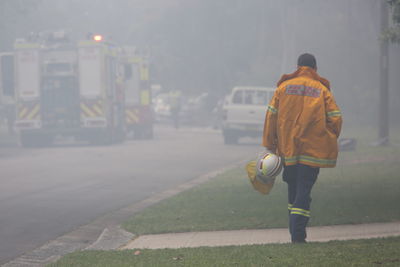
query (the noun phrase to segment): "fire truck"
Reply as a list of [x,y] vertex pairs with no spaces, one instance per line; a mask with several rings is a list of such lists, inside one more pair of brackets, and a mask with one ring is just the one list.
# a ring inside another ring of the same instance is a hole
[[135,138],[138,139],[153,139],[153,132],[154,114],[152,106],[152,99],[151,88],[149,78],[149,59],[148,52],[140,52],[136,47],[122,47],[121,60],[124,65],[125,106],[125,111],[127,132]]
[[101,35],[94,35],[82,41],[72,42],[64,31],[34,35],[27,39],[18,39],[14,47],[16,119],[15,126],[19,134],[21,146],[39,146],[51,144],[57,136],[73,136],[78,140],[85,140],[95,144],[109,144],[124,140],[126,132],[125,121],[125,95],[123,86],[122,67],[119,62],[118,47],[111,43],[104,41]]
[[7,129],[9,134],[13,134],[14,132],[15,109],[14,92],[14,56],[12,52],[2,52],[0,55],[0,121],[0,127],[2,122],[7,121]]

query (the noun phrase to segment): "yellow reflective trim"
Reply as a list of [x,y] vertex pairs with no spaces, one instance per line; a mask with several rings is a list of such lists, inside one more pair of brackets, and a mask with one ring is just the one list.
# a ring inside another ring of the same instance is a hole
[[324,159],[316,158],[308,156],[303,155],[299,155],[299,156],[288,157],[284,157],[284,161],[287,163],[291,163],[304,162],[317,164],[322,165],[331,166],[335,166],[336,164],[336,160],[328,159]]
[[27,117],[28,120],[32,120],[38,113],[40,108],[38,104],[36,104],[34,108]]
[[278,110],[274,107],[270,105],[268,107],[268,111],[269,111],[274,114],[276,114]]
[[139,57],[135,56],[136,57],[132,57],[128,59],[128,62],[131,63],[141,63],[142,61],[143,60]]
[[342,116],[341,115],[341,111],[339,110],[333,110],[335,111],[327,112],[327,116],[330,117]]
[[143,80],[148,80],[149,78],[149,72],[147,67],[141,67],[140,70],[140,79]]
[[22,111],[21,109],[18,115],[19,118],[22,119],[23,119],[26,114],[28,111],[28,110],[25,106],[23,109],[22,107]]
[[309,214],[310,214],[310,211],[298,208],[292,208],[292,210],[293,210],[306,213]]
[[40,48],[40,44],[36,43],[18,43],[14,45],[14,48],[17,49],[29,49]]
[[144,105],[149,105],[150,103],[150,94],[148,90],[144,90],[146,91],[141,91],[141,104]]
[[85,104],[81,103],[80,106],[83,111],[84,111],[85,115],[90,117],[94,117],[96,116]]
[[103,111],[98,105],[94,105],[93,107],[93,111],[94,109],[96,111],[98,115],[103,115]]
[[139,120],[138,115],[133,112],[129,110],[126,110],[126,113],[127,117],[131,119],[131,122],[138,122]]
[[300,216],[310,217],[310,215],[309,214],[305,214],[300,212],[294,211],[292,209],[291,214],[302,215]]
[[310,217],[310,211],[298,208],[292,208],[291,210],[291,214],[295,214],[300,215],[307,217]]
[[102,45],[101,42],[98,42],[90,40],[84,40],[86,41],[82,41],[78,42],[78,46],[95,46]]

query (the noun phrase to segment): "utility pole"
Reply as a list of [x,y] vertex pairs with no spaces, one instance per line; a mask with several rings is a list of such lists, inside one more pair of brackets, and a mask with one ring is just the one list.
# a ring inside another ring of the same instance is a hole
[[[389,97],[388,76],[389,59],[388,55],[389,49],[388,41],[382,38],[381,37],[380,46],[380,85],[379,118],[379,137],[376,145],[387,145],[389,142]],[[381,3],[380,7],[381,11],[380,18],[380,25],[381,33],[385,31],[388,27],[388,5],[386,0],[380,0]]]
[[297,8],[291,1],[287,0],[282,0],[280,1],[282,8],[281,23],[282,45],[282,58],[281,73],[286,73],[292,69],[295,64],[296,55],[295,54],[295,28],[297,12]]

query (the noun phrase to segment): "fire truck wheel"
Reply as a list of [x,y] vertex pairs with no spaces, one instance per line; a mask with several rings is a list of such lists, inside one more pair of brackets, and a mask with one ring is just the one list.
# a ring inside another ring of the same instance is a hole
[[145,138],[148,139],[152,139],[154,138],[154,134],[153,127],[151,126],[149,126],[146,130]]
[[108,132],[105,132],[104,134],[100,136],[99,144],[104,145],[109,145],[113,143],[113,138],[112,133]]
[[238,139],[239,137],[234,133],[228,131],[224,131],[223,134],[224,140],[224,144],[229,145],[233,144],[237,144],[238,143]]
[[109,131],[104,131],[104,132],[93,134],[89,140],[90,144],[95,145],[108,145],[112,144],[113,139],[112,137],[112,133]]
[[118,143],[122,143],[126,138],[127,137],[126,134],[125,130],[121,129],[119,129],[116,131],[115,138],[115,142]]
[[20,136],[20,142],[23,147],[42,147],[51,145],[53,142],[53,136],[45,134],[37,134],[25,133],[21,133]]
[[153,127],[151,126],[148,126],[144,127],[137,128],[133,131],[134,137],[134,139],[152,139],[154,138]]
[[21,132],[20,139],[20,143],[22,147],[35,147],[36,142],[34,136],[26,134],[22,134]]

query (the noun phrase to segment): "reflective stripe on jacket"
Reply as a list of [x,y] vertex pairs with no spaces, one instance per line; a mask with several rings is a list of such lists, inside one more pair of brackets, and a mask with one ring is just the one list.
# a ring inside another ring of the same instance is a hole
[[271,150],[275,150],[284,160],[285,165],[294,165],[298,163],[316,167],[335,167],[338,153],[337,139],[341,130],[342,120],[341,113],[330,90],[319,81],[314,78],[318,76],[313,68],[305,67],[300,67],[297,73],[296,77],[282,82],[276,90],[274,95],[268,107],[265,119],[263,138],[263,145]]

